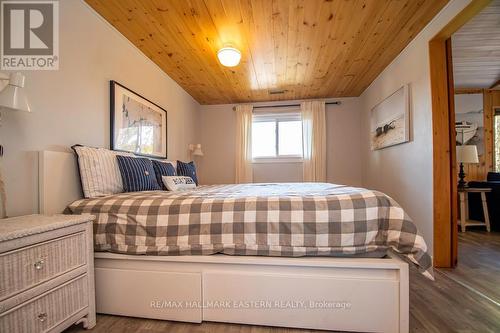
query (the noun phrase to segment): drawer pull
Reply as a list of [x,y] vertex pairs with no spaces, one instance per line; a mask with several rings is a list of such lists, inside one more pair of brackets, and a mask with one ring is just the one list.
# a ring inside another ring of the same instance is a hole
[[34,264],[35,269],[37,270],[41,270],[43,268],[44,264],[45,263],[43,259],[38,259],[40,260],[37,260]]
[[37,317],[39,321],[43,323],[44,322],[47,320],[47,313],[45,312],[38,314]]

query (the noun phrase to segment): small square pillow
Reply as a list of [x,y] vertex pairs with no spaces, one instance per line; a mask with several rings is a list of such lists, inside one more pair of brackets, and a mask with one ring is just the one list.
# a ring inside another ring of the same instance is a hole
[[141,158],[122,156],[117,156],[118,164],[122,178],[125,192],[130,192],[154,190],[161,190],[156,178],[153,166],[152,161],[146,158]]
[[192,161],[188,163],[177,161],[177,175],[191,177],[194,181],[196,185],[198,185],[198,181],[196,173],[196,168],[194,162]]
[[162,176],[162,181],[166,188],[170,191],[176,191],[196,188],[196,184],[195,183],[191,177],[183,176]]
[[153,166],[158,184],[160,184],[163,190],[167,190],[162,180],[162,176],[176,176],[176,171],[174,167],[171,163],[167,162],[163,162],[155,160],[152,160]]

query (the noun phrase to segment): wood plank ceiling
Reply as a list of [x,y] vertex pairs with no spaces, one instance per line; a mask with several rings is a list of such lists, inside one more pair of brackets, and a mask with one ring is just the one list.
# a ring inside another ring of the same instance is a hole
[[[279,100],[358,96],[444,6],[449,0],[226,0],[87,0],[85,1],[141,50],[201,104],[235,103]],[[231,44],[242,52],[242,61],[236,68],[224,68],[217,60],[216,52],[226,44]],[[269,90],[287,90],[282,94],[269,94]]]
[[500,84],[500,0],[493,0],[490,4],[455,33],[452,36],[452,46],[454,82],[456,88],[492,88]]

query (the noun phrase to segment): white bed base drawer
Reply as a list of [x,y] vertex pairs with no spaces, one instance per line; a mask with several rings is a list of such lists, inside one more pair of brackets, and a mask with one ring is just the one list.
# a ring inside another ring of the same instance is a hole
[[203,320],[211,321],[276,326],[367,332],[399,332],[399,285],[398,281],[389,279],[350,279],[319,275],[298,275],[233,273],[225,271],[203,273],[203,300],[206,307],[203,311]]
[[187,273],[152,271],[146,271],[124,270],[108,268],[95,268],[96,280],[96,312],[100,313],[168,320],[172,320],[198,323],[202,321],[201,301],[201,273]]
[[[201,256],[136,256],[107,253],[96,253],[96,279],[97,311],[101,313],[191,322],[214,321],[274,326],[366,332],[407,333],[409,329],[408,274],[408,265],[397,258],[382,259],[320,258],[313,257],[305,258],[246,257],[218,255]],[[344,307],[343,309],[317,309],[312,307],[294,308],[288,305],[302,301],[306,303],[317,300],[322,301],[329,306]],[[172,304],[176,301],[189,306],[178,307]],[[277,301],[283,301],[276,306],[272,305]]]

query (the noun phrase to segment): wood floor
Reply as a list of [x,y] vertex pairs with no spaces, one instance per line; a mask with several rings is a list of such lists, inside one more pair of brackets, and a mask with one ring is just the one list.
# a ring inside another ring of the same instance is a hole
[[[500,332],[500,233],[488,233],[480,231],[468,231],[459,235],[459,266],[455,269],[440,269],[435,271],[435,282],[429,281],[414,270],[410,273],[410,332],[479,332],[483,333],[492,332]],[[272,333],[283,333],[316,332],[309,330],[303,330],[205,322],[201,324],[194,324],[103,315],[98,315],[97,326],[90,332],[115,333],[157,333],[161,332],[178,333]],[[76,332],[86,332],[80,325],[68,329],[65,333]]]
[[500,233],[474,232],[468,232],[464,233],[459,233],[459,265],[454,269],[441,269],[443,273],[453,279],[455,279],[474,287],[478,291],[490,297],[500,304]]

